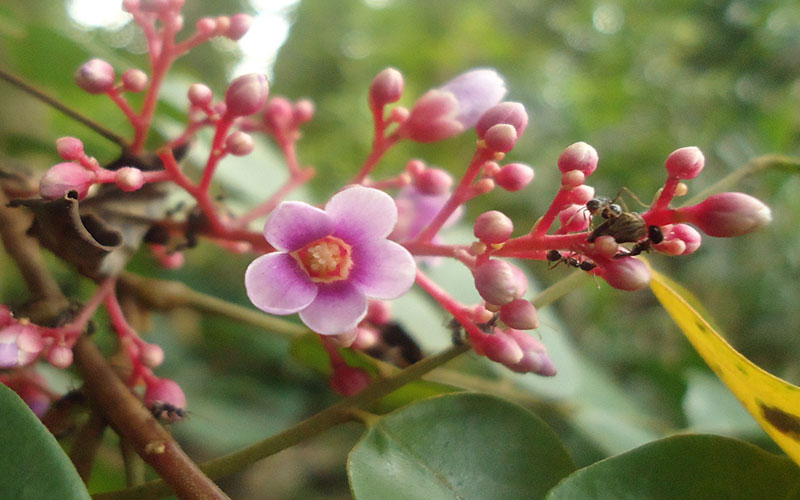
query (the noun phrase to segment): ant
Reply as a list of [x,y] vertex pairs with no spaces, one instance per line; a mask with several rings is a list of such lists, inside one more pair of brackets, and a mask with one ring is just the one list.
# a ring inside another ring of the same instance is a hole
[[[623,187],[613,200],[600,196],[588,201],[585,206],[591,215],[600,215],[605,221],[591,232],[587,238],[587,242],[593,242],[600,236],[612,236],[617,243],[636,243],[628,252],[617,254],[615,258],[634,256],[651,250],[653,246],[663,242],[663,234],[659,226],[648,225],[640,214],[635,212],[623,211],[621,207],[613,202],[620,196]],[[631,193],[634,198],[641,203],[636,196]]]
[[647,238],[636,243],[628,252],[618,254],[613,258],[618,258],[634,256],[641,254],[643,252],[649,252],[653,247],[653,245],[657,245],[663,241],[664,237],[663,233],[660,227],[655,225],[650,225],[647,229]]
[[577,268],[588,272],[595,268],[596,264],[592,261],[586,260],[581,261],[571,256],[564,257],[558,250],[551,250],[547,252],[546,259],[552,263],[552,267],[562,262],[571,267]]
[[157,401],[152,406],[150,410],[153,416],[160,421],[165,422],[175,422],[183,420],[187,414],[185,409],[168,403]]

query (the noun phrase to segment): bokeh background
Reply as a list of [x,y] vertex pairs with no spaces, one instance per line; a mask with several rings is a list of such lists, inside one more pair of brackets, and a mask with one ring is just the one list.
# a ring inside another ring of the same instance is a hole
[[[636,1],[626,0],[557,2],[518,0],[377,0],[227,1],[193,0],[184,7],[187,27],[200,17],[245,11],[258,17],[252,32],[240,44],[220,39],[196,49],[177,63],[166,86],[157,131],[164,137],[181,128],[187,84],[202,80],[220,95],[232,77],[255,70],[269,75],[272,95],[313,98],[318,110],[299,145],[301,162],[317,167],[317,176],[299,196],[322,201],[354,174],[370,149],[371,127],[365,93],[374,74],[389,65],[406,75],[406,106],[426,90],[471,67],[494,67],[507,79],[510,99],[526,104],[531,125],[507,159],[533,165],[537,178],[523,191],[511,194],[499,190],[469,203],[466,221],[489,209],[501,209],[513,218],[520,233],[527,230],[550,202],[558,186],[557,156],[571,142],[586,141],[598,150],[601,164],[591,180],[598,193],[613,196],[624,185],[647,201],[664,181],[663,162],[671,150],[696,145],[706,154],[706,169],[689,186],[696,193],[763,154],[800,155],[800,3],[775,0]],[[590,280],[549,310],[540,333],[561,368],[556,378],[515,377],[467,358],[448,371],[453,383],[496,391],[533,409],[555,427],[579,464],[586,464],[669,433],[691,430],[737,435],[772,450],[776,449],[708,370],[648,291],[625,293]],[[290,355],[287,338],[187,310],[151,316],[149,338],[162,343],[168,358],[159,374],[177,379],[188,392],[191,418],[173,430],[197,459],[213,457],[274,433],[336,400],[323,377]],[[735,188],[763,199],[773,208],[774,223],[757,234],[731,240],[706,238],[696,255],[675,258],[650,256],[650,262],[696,293],[730,342],[762,368],[800,384],[800,251],[800,180],[788,172],[775,170],[748,177]],[[83,94],[71,80],[76,67],[91,57],[107,58],[118,70],[146,66],[142,36],[124,17],[103,16],[116,1],[5,0],[0,6],[0,65],[119,133],[130,133],[122,116],[109,100]],[[355,425],[342,427],[264,461],[224,484],[234,498],[348,498],[344,458],[361,430]],[[0,81],[0,168],[41,172],[58,161],[53,140],[64,135],[77,135],[101,162],[112,160],[119,152],[102,137]],[[187,266],[178,272],[159,269],[144,251],[135,257],[129,268],[144,275],[180,280],[204,292],[247,305],[240,276],[253,256],[231,256],[207,243],[187,255]],[[219,190],[235,206],[247,206],[270,194],[283,174],[281,162],[268,140],[261,138],[254,156],[222,165]],[[475,138],[468,134],[434,145],[400,144],[376,170],[377,178],[397,173],[411,156],[460,174],[470,159]],[[425,348],[435,349],[449,342],[445,318],[418,295],[398,304],[398,317]],[[14,266],[0,253],[0,303],[19,304],[28,297]],[[92,485],[100,490],[123,486],[112,439]],[[53,258],[51,263],[66,291],[85,298],[93,286]],[[532,262],[528,270],[543,287],[571,271]],[[469,278],[455,265],[432,272],[456,291]],[[45,371],[55,386],[68,389],[78,382],[54,371]],[[452,243],[469,241],[468,224],[446,236]],[[101,327],[98,340],[111,343]]]

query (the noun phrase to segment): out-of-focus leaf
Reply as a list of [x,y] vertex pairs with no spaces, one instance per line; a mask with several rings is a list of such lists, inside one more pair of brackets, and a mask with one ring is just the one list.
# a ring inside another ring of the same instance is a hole
[[0,425],[0,441],[3,445],[3,451],[0,455],[0,498],[20,500],[56,500],[89,499],[89,495],[75,469],[55,439],[28,407],[12,390],[0,383],[0,408],[2,408],[2,425]]
[[751,444],[730,438],[711,435],[682,435],[659,440],[618,456],[597,463],[576,472],[563,481],[546,496],[547,500],[612,499],[707,500],[800,499],[800,469],[788,459],[770,454]]
[[652,269],[650,286],[657,298],[706,362],[737,397],[763,428],[791,458],[800,464],[800,388],[768,373],[751,362],[727,343],[689,303],[695,300],[688,291]]
[[468,499],[493,500],[534,499],[543,497],[550,488],[575,468],[571,459],[553,431],[535,415],[516,405],[488,395],[465,393],[438,397],[412,404],[385,417],[369,429],[349,455],[348,469],[353,496],[359,500]]

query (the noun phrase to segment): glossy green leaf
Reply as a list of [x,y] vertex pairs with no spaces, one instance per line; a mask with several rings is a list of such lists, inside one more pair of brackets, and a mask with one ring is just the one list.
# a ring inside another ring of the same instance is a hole
[[427,500],[446,499],[505,500],[542,498],[549,489],[574,469],[574,464],[555,434],[542,420],[523,408],[492,396],[472,393],[463,393],[437,397],[412,404],[385,417],[369,429],[350,454],[348,464],[351,489],[356,500]]
[[56,500],[89,499],[88,493],[75,469],[53,436],[15,393],[4,385],[0,383],[0,408],[2,408],[2,425],[0,425],[0,442],[4,446],[0,458],[0,498],[19,500]]
[[679,435],[650,443],[631,451],[597,463],[576,472],[562,482],[547,495],[547,500],[606,499],[712,500],[793,499],[800,498],[800,469],[789,459],[770,454],[751,444],[735,439],[712,435]]

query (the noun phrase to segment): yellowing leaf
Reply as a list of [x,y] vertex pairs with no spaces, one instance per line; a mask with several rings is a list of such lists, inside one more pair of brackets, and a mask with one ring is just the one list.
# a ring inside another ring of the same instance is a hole
[[707,364],[714,371],[772,438],[796,463],[800,464],[800,388],[768,373],[751,362],[728,344],[690,304],[697,301],[689,292],[663,275],[651,269],[652,276],[650,286],[655,295]]

